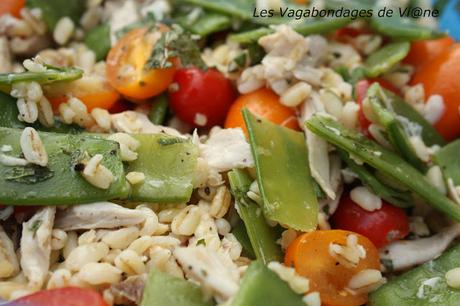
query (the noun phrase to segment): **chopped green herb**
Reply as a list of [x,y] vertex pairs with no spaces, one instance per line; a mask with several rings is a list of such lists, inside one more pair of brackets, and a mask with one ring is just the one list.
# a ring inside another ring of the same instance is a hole
[[158,41],[153,48],[152,53],[145,66],[148,69],[160,69],[172,67],[171,58],[176,57],[180,59],[181,63],[184,67],[193,66],[206,71],[207,67],[201,57],[201,52],[195,40],[193,40],[190,34],[185,32],[179,25],[172,25],[170,31],[163,33]]

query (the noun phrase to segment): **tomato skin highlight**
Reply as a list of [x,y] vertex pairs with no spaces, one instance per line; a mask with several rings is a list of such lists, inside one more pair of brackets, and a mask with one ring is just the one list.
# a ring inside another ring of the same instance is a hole
[[411,65],[418,69],[426,63],[428,63],[432,61],[441,54],[455,42],[452,37],[447,36],[449,37],[445,37],[433,40],[426,40],[416,41],[411,43],[411,47],[409,53],[403,61],[403,63]]
[[[353,232],[341,230],[318,230],[312,232],[306,233],[300,236],[288,247],[285,258],[285,265],[294,267],[299,274],[306,277],[310,280],[310,291],[317,291],[320,293],[322,305],[329,306],[359,306],[365,304],[368,299],[367,294],[358,294],[354,295],[345,290],[351,278],[359,272],[365,269],[373,269],[380,270],[380,265],[379,254],[377,249],[368,238]],[[338,262],[329,252],[329,245],[332,243],[343,245],[347,245],[347,237],[352,234],[356,235],[358,239],[358,244],[362,246],[366,252],[366,257],[361,259],[356,266],[346,266]]]
[[8,306],[108,306],[99,293],[91,289],[87,289],[72,287],[66,287],[68,288],[53,289],[40,291],[7,303],[1,305]]
[[349,194],[343,196],[336,211],[331,219],[332,223],[336,228],[356,232],[368,238],[379,248],[389,243],[403,238],[407,236],[409,232],[409,225],[408,218],[403,209],[394,206],[385,202],[382,203],[382,208],[371,212],[365,210],[358,205],[350,198]]
[[276,124],[296,130],[300,130],[296,116],[295,110],[281,104],[279,98],[279,96],[269,89],[264,88],[247,94],[241,95],[234,103],[231,107],[227,115],[225,122],[225,128],[242,128],[245,134],[247,135],[247,129],[241,112],[243,108],[246,108],[254,114],[270,121]]
[[[169,104],[175,115],[183,121],[193,126],[202,127],[210,127],[223,124],[228,111],[235,98],[235,91],[230,81],[220,72],[215,69],[211,68],[205,71],[195,68],[185,68],[177,70],[174,76],[173,86],[168,90]],[[206,123],[203,125],[197,124],[196,117],[199,114],[206,116]]]
[[445,50],[437,57],[433,61],[428,62],[417,70],[412,79],[411,85],[421,84],[424,86],[426,100],[432,95],[440,95],[443,97],[445,109],[444,113],[440,120],[434,126],[447,141],[460,137],[460,115],[459,111],[460,103],[460,83],[459,79],[460,73],[460,43],[456,43],[449,48]]
[[[109,52],[106,62],[106,72],[108,81],[118,92],[127,97],[132,99],[133,102],[143,103],[145,99],[155,96],[166,90],[171,83],[176,69],[174,60],[170,60],[174,63],[173,67],[161,69],[154,69],[146,70],[145,65],[150,56],[156,41],[152,33],[149,37],[148,28],[139,28],[131,31],[124,35]],[[167,31],[168,27],[162,26],[157,30],[163,32]]]
[[1,0],[0,3],[0,16],[7,14],[9,14],[15,17],[20,18],[20,12],[22,8],[23,8],[25,4],[25,0]]

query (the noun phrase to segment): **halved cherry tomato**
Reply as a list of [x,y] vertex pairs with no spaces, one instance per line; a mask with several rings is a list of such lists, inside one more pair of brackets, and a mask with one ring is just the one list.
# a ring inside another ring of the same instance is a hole
[[[379,252],[369,239],[359,234],[348,231],[338,230],[320,230],[303,234],[296,239],[288,248],[285,258],[285,264],[289,266],[293,266],[300,275],[307,277],[310,281],[310,290],[320,292],[322,305],[329,306],[358,306],[367,303],[367,294],[353,294],[345,290],[351,278],[357,273],[365,269],[380,269]],[[362,246],[366,251],[366,256],[360,260],[356,266],[345,265],[337,261],[329,252],[329,247],[331,243],[347,246],[347,237],[352,234],[356,235],[358,239],[358,244]]]
[[[152,32],[145,28],[139,28],[131,31],[122,37],[110,51],[107,57],[106,64],[106,69],[108,81],[117,91],[136,102],[155,96],[167,89],[171,83],[175,72],[175,67],[163,69],[146,69],[145,65],[151,54],[154,46],[159,36],[159,32]],[[167,31],[167,27],[161,27],[158,31],[162,32]]]
[[25,0],[1,0],[0,3],[0,16],[7,14],[9,14],[15,17],[20,17],[20,12],[22,8],[23,8],[25,4]]
[[337,210],[332,217],[331,221],[336,228],[352,231],[358,233],[367,237],[379,248],[389,243],[403,238],[409,234],[409,225],[408,218],[403,209],[396,207],[385,202],[382,203],[381,209],[370,212],[362,208],[353,201],[347,193],[341,200]]
[[424,40],[412,42],[409,54],[406,57],[403,61],[403,63],[412,65],[418,69],[419,68],[426,63],[429,63],[442,53],[445,50],[451,46],[454,42],[453,38],[449,37],[445,37],[440,39],[432,40]]
[[209,69],[205,71],[195,68],[178,69],[174,77],[174,85],[177,84],[177,88],[170,88],[169,93],[169,104],[177,117],[183,121],[193,126],[205,126],[209,127],[223,124],[227,113],[235,98],[235,92],[230,81],[220,72],[215,69]]
[[41,291],[18,299],[2,305],[7,306],[108,306],[99,293],[91,289],[87,289],[72,287],[55,289]]
[[134,109],[134,107],[135,105],[127,101],[123,100],[118,100],[117,102],[108,109],[109,113],[114,114],[119,113],[130,110]]
[[417,70],[413,77],[411,84],[413,85],[421,83],[424,87],[426,97],[437,94],[442,96],[444,100],[445,110],[443,115],[439,121],[435,124],[435,128],[449,141],[460,136],[460,113],[459,113],[460,99],[460,43],[456,43],[447,49],[432,61],[428,62]]
[[363,108],[363,102],[367,94],[368,89],[373,83],[377,83],[384,88],[391,91],[397,95],[401,95],[400,90],[386,80],[379,78],[373,78],[371,79],[358,81],[355,86],[355,97],[357,102],[360,107],[360,109],[358,114],[358,118],[360,125],[362,133],[369,137],[368,128],[372,122],[367,119],[364,113]]
[[67,101],[69,96],[73,96],[81,100],[87,107],[89,111],[95,108],[109,109],[120,99],[120,94],[110,86],[105,78],[95,75],[89,75],[75,81],[63,83],[54,84],[51,86],[44,87],[45,94],[55,110],[59,107],[60,104]]
[[258,116],[266,119],[272,122],[292,129],[299,130],[299,127],[294,109],[282,105],[279,100],[279,96],[272,91],[266,88],[263,88],[248,94],[243,95],[238,98],[231,107],[227,115],[225,123],[225,128],[233,128],[238,127],[242,128],[245,134],[247,134],[247,132],[243,117],[241,112],[243,108],[246,108],[254,114]]

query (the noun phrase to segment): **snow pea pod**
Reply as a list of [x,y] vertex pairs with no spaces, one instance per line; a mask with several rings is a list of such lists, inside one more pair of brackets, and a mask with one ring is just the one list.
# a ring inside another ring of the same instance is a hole
[[150,121],[154,124],[157,125],[162,125],[165,121],[168,110],[168,106],[169,104],[168,98],[166,94],[162,94],[156,97],[155,97],[153,101],[152,102],[152,106],[148,116]]
[[404,306],[414,306],[412,305],[423,306],[437,305],[452,306],[457,305],[460,298],[460,290],[449,287],[446,282],[445,275],[447,271],[460,266],[460,243],[445,252],[441,257],[420,266],[392,279],[374,292],[370,294],[370,305],[375,306],[391,306],[395,305]]
[[241,283],[240,288],[230,305],[233,306],[254,306],[258,305],[271,306],[285,305],[294,306],[305,306],[305,304],[302,300],[302,296],[297,294],[291,289],[287,283],[282,280],[272,271],[259,261],[254,261],[246,271]]
[[387,109],[389,109],[393,112],[398,116],[403,117],[413,124],[420,126],[421,130],[421,136],[425,144],[429,146],[438,145],[443,146],[446,142],[436,129],[417,111],[400,97],[392,92],[387,90],[383,90],[383,92],[387,98],[384,101],[386,105]]
[[[371,105],[373,112],[376,116],[378,123],[384,127],[387,133],[389,139],[396,151],[407,161],[416,168],[422,172],[426,172],[427,168],[426,164],[418,157],[413,146],[410,141],[409,135],[404,128],[402,122],[398,120],[397,116],[383,105],[386,98],[380,88],[378,84],[374,84],[368,91],[368,102]],[[410,124],[408,121],[406,125]]]
[[[326,34],[336,30],[345,26],[353,21],[348,18],[333,18],[331,19],[320,19],[312,21],[301,23],[303,24],[294,25],[293,29],[300,34],[305,36],[315,34]],[[253,30],[249,31],[230,35],[229,38],[231,40],[239,43],[246,44],[256,42],[260,37],[271,34],[275,32],[275,30],[271,28],[260,28]]]
[[[24,128],[28,125],[18,119],[19,112],[16,105],[16,99],[4,93],[0,92],[0,127],[15,128]],[[60,133],[64,133],[77,134],[83,132],[84,129],[76,125],[68,125],[61,122],[56,119],[52,127],[45,127],[41,125],[38,121],[30,126],[31,126],[40,131]]]
[[265,216],[269,219],[297,230],[308,231],[316,228],[318,211],[318,205],[308,164],[308,153],[303,134],[275,124],[263,119],[257,118],[244,108],[243,115],[248,130],[252,153],[256,164],[257,179],[263,202],[263,209]]
[[206,300],[202,290],[199,286],[189,281],[176,277],[164,272],[162,272],[156,269],[152,269],[148,276],[144,290],[141,306],[149,306],[153,305],[158,306],[209,306],[216,305],[210,300]]
[[348,153],[361,160],[390,178],[411,190],[430,205],[449,216],[460,223],[460,207],[452,201],[439,192],[436,188],[426,181],[423,175],[409,164],[404,161],[401,157],[392,152],[387,150],[374,142],[369,140],[361,134],[354,130],[346,128],[335,120],[327,116],[317,114],[305,122],[306,126],[314,133],[325,139],[329,142],[342,149]]
[[447,34],[445,32],[441,32],[437,30],[422,26],[415,23],[409,18],[402,18],[398,16],[388,17],[379,17],[375,14],[370,20],[370,26],[376,31],[381,34],[400,40],[410,41],[421,40],[429,40],[439,38],[444,36]]
[[378,196],[384,200],[398,207],[405,208],[413,206],[414,200],[411,194],[407,192],[396,190],[382,183],[367,167],[363,165],[361,166],[352,160],[345,151],[339,149],[339,152],[342,159],[347,165],[359,178],[363,184],[369,188]]
[[144,173],[145,178],[144,182],[132,186],[129,199],[135,201],[144,201],[154,203],[178,203],[187,202],[190,198],[193,188],[192,180],[196,167],[198,152],[197,147],[185,139],[165,135],[155,134],[136,134],[132,136],[140,142],[140,147],[137,149],[138,157],[135,161],[128,163],[126,170],[127,173],[132,171]]
[[366,68],[366,75],[371,78],[376,77],[388,71],[392,68],[398,63],[406,57],[409,52],[410,48],[410,44],[407,42],[390,43],[384,47],[379,49],[373,53],[367,58],[365,62]]
[[187,16],[176,18],[176,21],[182,26],[192,33],[200,35],[201,37],[205,37],[213,33],[225,30],[230,28],[232,24],[232,20],[229,16],[217,13],[210,13],[206,12],[195,21],[190,24],[188,20]]
[[86,8],[85,1],[77,0],[66,0],[64,4],[62,0],[26,0],[26,6],[29,8],[39,8],[41,11],[43,20],[49,29],[53,30],[60,19],[64,17],[70,17],[75,24],[79,24],[81,17],[85,11]]
[[460,139],[450,143],[438,151],[434,156],[434,162],[441,168],[443,173],[446,181],[451,178],[455,186],[460,185],[460,158],[459,160],[460,152]]
[[208,10],[217,12],[231,16],[239,18],[244,20],[251,19],[252,15],[253,8],[255,5],[255,1],[239,0],[182,0],[182,2],[201,7]]
[[105,59],[111,47],[110,32],[110,26],[107,24],[102,24],[90,30],[86,35],[84,39],[84,43],[94,52],[96,56],[96,60],[99,61]]
[[236,169],[231,171],[228,175],[233,195],[235,197],[240,217],[242,218],[254,252],[257,258],[266,264],[271,261],[280,261],[282,257],[280,248],[276,243],[276,237],[273,229],[267,224],[263,214],[260,213],[260,207],[246,195],[249,190],[251,180],[247,173],[241,170]]
[[6,73],[0,74],[0,86],[8,86],[18,82],[29,82],[33,81],[37,82],[41,84],[48,84],[58,82],[66,82],[75,80],[81,78],[83,74],[83,70],[78,68],[70,67],[57,67],[49,65],[44,65],[48,68],[42,72],[30,72],[30,71],[18,73]]
[[[29,164],[25,166],[7,166],[0,163],[0,202],[9,205],[61,205],[87,203],[118,198],[127,198],[129,187],[126,182],[118,143],[87,135],[76,135],[39,132],[40,136],[48,154],[49,160],[47,167],[41,167]],[[81,176],[81,163],[85,156],[85,151],[91,156],[98,154],[103,154],[102,164],[112,172],[114,179],[109,188],[105,190],[94,187]],[[22,130],[18,129],[0,128],[0,146],[6,145],[11,146],[12,150],[3,154],[19,158],[22,152],[19,143]]]
[[16,99],[4,93],[0,92],[0,127],[21,128],[25,128],[25,123],[18,119],[19,112],[16,105]]

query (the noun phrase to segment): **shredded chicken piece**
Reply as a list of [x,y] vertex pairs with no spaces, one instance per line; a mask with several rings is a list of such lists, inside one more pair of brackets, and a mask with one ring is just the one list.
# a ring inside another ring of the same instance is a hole
[[158,125],[154,125],[148,118],[145,114],[139,112],[131,111],[127,111],[118,113],[111,116],[113,125],[116,131],[120,132],[131,133],[136,133],[155,134],[159,133],[166,134],[173,136],[185,138],[185,136],[180,133],[175,129],[170,127],[166,127]]
[[[332,185],[330,174],[330,166],[328,144],[326,141],[305,128],[307,147],[308,147],[309,163],[312,176],[324,191],[330,199],[335,200],[339,185],[334,188]],[[303,122],[309,119],[313,114],[325,111],[324,107],[316,94],[313,94],[310,99],[303,104],[301,108],[300,126],[304,126]]]
[[201,154],[209,166],[215,169],[219,172],[227,171],[236,168],[249,168],[254,166],[249,144],[247,142],[242,130],[239,128],[224,129],[216,128],[212,128],[209,138],[204,144],[200,144]]
[[397,271],[406,269],[423,263],[436,258],[445,250],[456,237],[460,236],[460,225],[454,225],[437,234],[430,237],[416,240],[398,241],[392,243],[383,248],[380,253],[383,260],[390,260],[392,265],[393,270]]
[[143,212],[139,210],[125,208],[119,205],[109,202],[97,202],[97,203],[72,206],[66,209],[58,211],[56,218],[56,223],[55,227],[66,231],[73,230],[89,229],[110,228],[114,228],[134,225],[142,223],[145,219]]
[[193,279],[202,285],[205,290],[211,291],[219,302],[226,301],[236,294],[239,288],[239,273],[237,267],[228,256],[201,246],[196,247],[178,248],[174,251],[174,255],[183,268],[189,278]]
[[2,226],[0,224],[0,278],[12,277],[19,272],[19,266],[13,243],[12,241],[5,232]]
[[37,289],[41,288],[47,276],[50,264],[51,244],[51,236],[56,211],[55,207],[48,206],[40,210],[28,221],[23,224],[22,236],[20,243],[21,260],[20,263],[22,270],[29,282],[29,286]]

